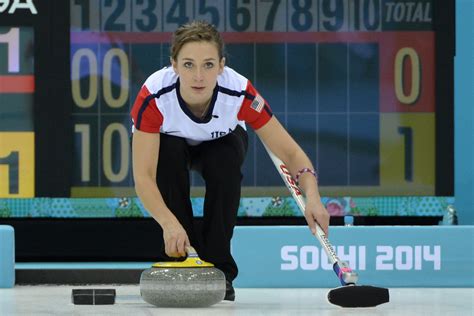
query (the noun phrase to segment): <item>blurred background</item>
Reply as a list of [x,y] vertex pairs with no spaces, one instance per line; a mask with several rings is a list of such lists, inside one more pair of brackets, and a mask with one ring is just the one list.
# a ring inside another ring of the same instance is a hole
[[[472,203],[474,168],[472,163],[473,115],[467,99],[471,90],[463,83],[472,76],[472,59],[462,54],[455,71],[456,46],[463,48],[472,29],[456,26],[455,1],[342,0],[99,0],[42,1],[38,0],[16,7],[13,0],[1,6],[0,33],[0,223],[13,225],[17,233],[17,260],[146,260],[155,255],[156,225],[137,198],[133,186],[130,145],[131,127],[129,112],[139,89],[149,75],[169,64],[169,44],[172,32],[181,24],[196,19],[212,22],[222,32],[226,45],[227,65],[249,78],[268,102],[274,113],[303,148],[317,168],[323,201],[332,216],[331,225],[343,225],[345,216],[354,216],[357,225],[432,225],[457,223],[456,214],[464,225],[474,223]],[[239,225],[304,225],[304,220],[254,132],[249,128],[249,150],[243,169],[243,193],[239,210]],[[192,174],[192,203],[198,226],[202,215],[204,183],[198,174]],[[122,251],[128,244],[131,251]]]

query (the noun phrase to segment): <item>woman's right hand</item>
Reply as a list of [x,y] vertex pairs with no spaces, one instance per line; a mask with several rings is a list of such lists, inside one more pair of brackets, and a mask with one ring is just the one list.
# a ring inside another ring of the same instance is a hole
[[173,222],[163,226],[163,237],[165,245],[165,253],[170,257],[182,257],[186,256],[186,247],[190,246],[190,242],[186,232],[182,226],[178,221],[173,221]]

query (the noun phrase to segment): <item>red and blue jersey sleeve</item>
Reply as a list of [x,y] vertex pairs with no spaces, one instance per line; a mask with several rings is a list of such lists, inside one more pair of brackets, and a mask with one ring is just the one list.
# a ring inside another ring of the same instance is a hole
[[238,114],[238,119],[244,121],[250,125],[254,130],[258,129],[265,125],[271,118],[273,114],[268,104],[253,86],[249,80],[245,92],[245,97],[240,110]]
[[143,85],[135,101],[131,111],[131,115],[134,126],[137,129],[144,132],[155,133],[159,133],[161,126],[163,122],[163,117],[157,106],[156,101],[155,95],[150,93],[146,85]]

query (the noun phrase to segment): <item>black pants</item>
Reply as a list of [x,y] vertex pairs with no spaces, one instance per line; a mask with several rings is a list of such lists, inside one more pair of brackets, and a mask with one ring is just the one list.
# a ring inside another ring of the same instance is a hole
[[[177,218],[186,231],[192,245],[197,251],[201,259],[208,261],[224,272],[227,280],[232,281],[237,276],[238,270],[230,250],[230,244],[237,216],[241,193],[241,183],[242,177],[241,168],[246,154],[248,143],[248,137],[246,131],[239,126],[232,132],[219,139],[204,142],[196,146],[189,146],[184,138],[164,134],[160,134],[160,148],[157,175],[157,184],[167,206]],[[193,215],[190,197],[190,168],[200,173],[204,180],[206,189],[203,214],[203,225],[199,235],[193,224]],[[164,253],[164,243],[160,254],[167,260],[172,260]]]

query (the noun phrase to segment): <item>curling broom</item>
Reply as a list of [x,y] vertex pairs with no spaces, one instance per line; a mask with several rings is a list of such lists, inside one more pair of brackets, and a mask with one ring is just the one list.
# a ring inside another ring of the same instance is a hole
[[[333,269],[339,280],[342,286],[329,291],[327,298],[330,303],[343,307],[372,307],[389,302],[389,291],[385,288],[363,285],[356,285],[358,278],[357,273],[351,269],[348,263],[339,259],[325,234],[317,222],[315,235],[324,249],[333,266]],[[283,180],[296,202],[301,212],[305,213],[305,202],[302,193],[285,164],[277,157],[264,145],[264,146]]]

